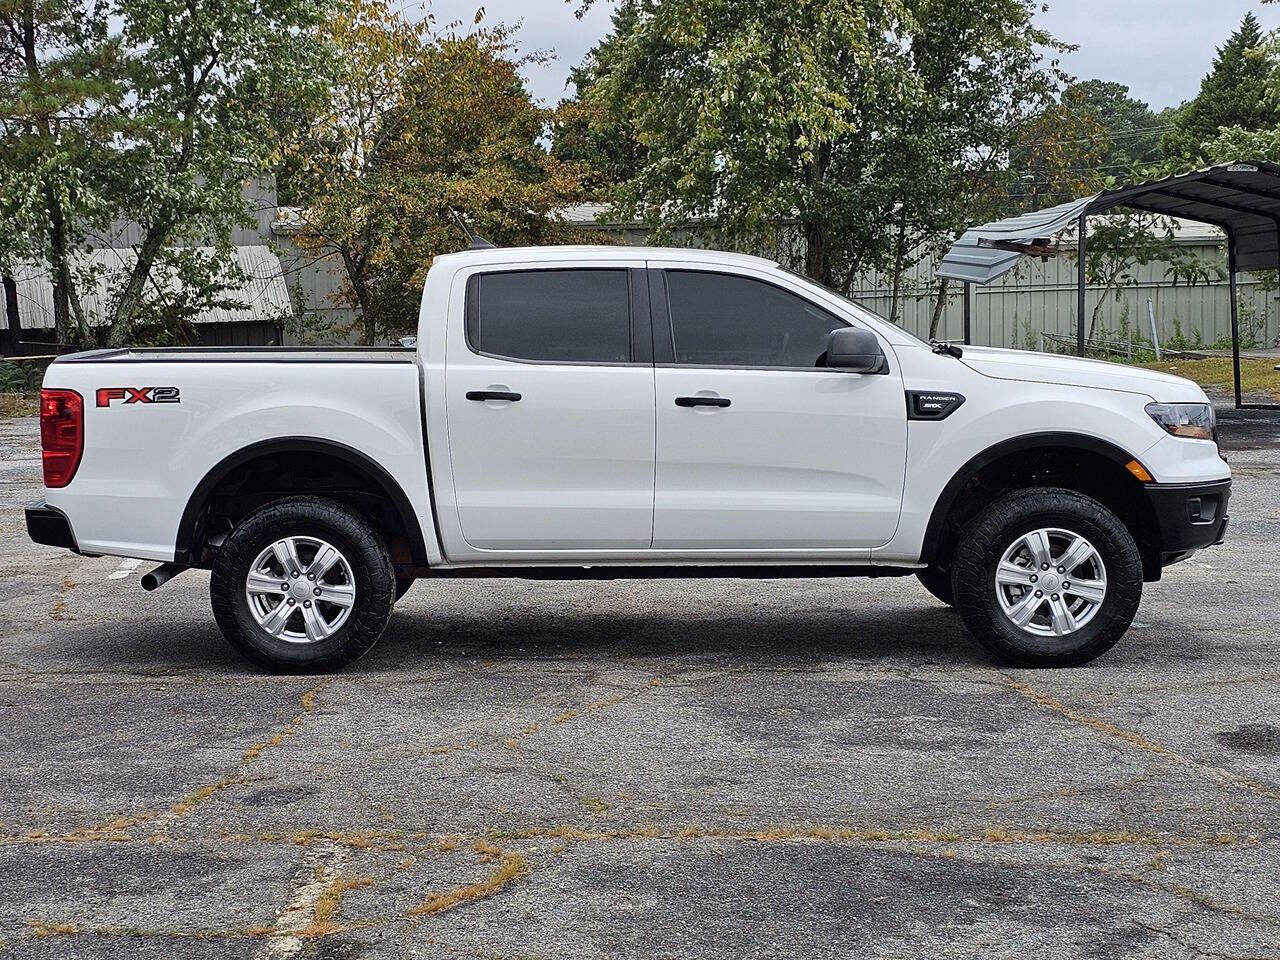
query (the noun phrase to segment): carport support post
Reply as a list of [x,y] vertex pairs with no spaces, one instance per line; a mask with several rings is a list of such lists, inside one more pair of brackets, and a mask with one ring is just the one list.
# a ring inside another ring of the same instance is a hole
[[971,303],[972,291],[970,282],[966,281],[963,284],[963,342],[967,345],[971,344]]
[[1232,341],[1235,406],[1240,409],[1242,401],[1239,326],[1238,321],[1237,283],[1236,279],[1237,267],[1237,255],[1234,237],[1228,235],[1228,260],[1230,317]]
[[1078,265],[1077,288],[1077,355],[1083,357],[1085,353],[1085,321],[1087,234],[1087,214],[1083,211],[1078,218]]

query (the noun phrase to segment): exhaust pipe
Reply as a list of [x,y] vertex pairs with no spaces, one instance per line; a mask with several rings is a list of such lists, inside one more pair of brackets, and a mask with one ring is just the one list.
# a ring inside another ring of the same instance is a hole
[[171,562],[162,564],[151,571],[142,576],[140,583],[143,589],[147,591],[153,591],[190,567],[186,565]]

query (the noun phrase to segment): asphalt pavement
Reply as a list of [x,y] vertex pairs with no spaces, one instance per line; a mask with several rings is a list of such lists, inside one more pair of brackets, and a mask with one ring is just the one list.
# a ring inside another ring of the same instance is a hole
[[40,495],[37,426],[31,418],[0,423],[0,958],[795,957],[1280,958],[1280,418],[1224,411],[1221,428],[1236,477],[1229,542],[1173,568],[1147,588],[1137,622],[1117,648],[1087,667],[1058,671],[1002,670],[964,632],[957,617],[911,580],[525,582],[509,580],[419,582],[401,602],[381,643],[354,667],[328,678],[262,676],[224,644],[209,611],[206,573],[189,572],[149,595],[136,582],[148,566],[80,557],[26,541],[20,505]]

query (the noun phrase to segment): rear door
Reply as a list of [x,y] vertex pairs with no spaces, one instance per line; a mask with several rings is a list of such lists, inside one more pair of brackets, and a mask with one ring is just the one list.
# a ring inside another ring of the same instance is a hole
[[775,273],[730,273],[675,264],[651,272],[655,339],[657,436],[654,549],[832,551],[858,556],[890,540],[899,520],[906,457],[906,416],[903,384],[888,343],[881,342],[890,363],[886,373],[864,375],[823,366],[828,333],[851,323],[810,300]]
[[450,457],[459,523],[466,543],[479,550],[509,552],[584,549],[598,550],[649,548],[652,534],[655,435],[652,351],[647,292],[642,264],[614,266],[597,267],[532,265],[525,267],[482,268],[466,278],[465,324],[450,326],[446,347],[445,391]]

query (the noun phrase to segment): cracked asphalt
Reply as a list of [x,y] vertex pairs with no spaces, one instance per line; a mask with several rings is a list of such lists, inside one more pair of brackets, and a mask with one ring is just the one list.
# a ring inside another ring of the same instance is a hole
[[332,678],[262,677],[236,658],[222,641],[208,609],[206,573],[187,573],[151,595],[114,558],[87,559],[27,542],[20,505],[40,494],[35,420],[0,422],[0,958],[798,957],[1280,958],[1280,419],[1224,410],[1221,427],[1236,476],[1229,542],[1174,568],[1147,589],[1137,623],[1116,649],[1086,668],[1049,672],[998,669],[915,579],[570,583],[492,580],[420,582],[400,604],[380,645],[354,667]]

